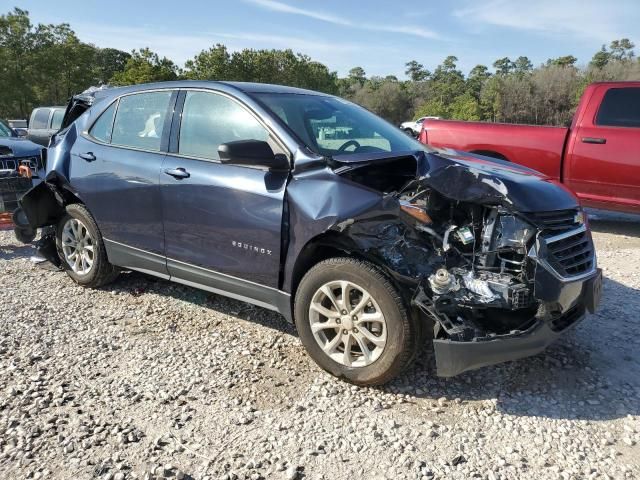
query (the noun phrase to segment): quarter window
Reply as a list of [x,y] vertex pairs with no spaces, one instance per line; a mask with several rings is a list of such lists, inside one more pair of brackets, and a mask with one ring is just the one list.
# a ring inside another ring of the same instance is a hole
[[216,160],[219,159],[218,150],[219,144],[240,140],[269,140],[269,133],[256,119],[253,115],[236,102],[222,95],[206,92],[189,91],[186,95],[182,116],[178,152],[183,155],[192,156]]
[[171,91],[163,91],[134,94],[125,96],[120,99],[111,136],[111,144],[132,147],[146,150],[159,151],[165,120],[168,114]]
[[33,117],[30,123],[30,128],[35,130],[46,129],[48,128],[48,125],[50,110],[45,108],[41,108],[43,109],[38,109],[34,112]]
[[89,132],[90,135],[100,141],[107,143],[111,141],[113,121],[115,110],[116,102],[114,102],[102,113]]
[[612,88],[607,91],[604,97],[596,118],[596,124],[604,126],[631,127],[640,127],[640,88]]

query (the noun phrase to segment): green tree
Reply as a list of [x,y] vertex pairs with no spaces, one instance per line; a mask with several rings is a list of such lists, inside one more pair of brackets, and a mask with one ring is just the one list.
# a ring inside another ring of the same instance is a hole
[[612,41],[609,46],[611,54],[611,58],[617,60],[631,60],[635,55],[634,51],[635,45],[627,38],[623,38],[621,39]]
[[440,99],[434,98],[422,104],[415,112],[414,117],[418,118],[426,116],[434,116],[442,118],[449,118],[449,107]]
[[362,85],[366,80],[366,74],[365,70],[361,67],[355,67],[351,69],[350,69],[348,73],[348,77],[351,81],[359,83]]
[[426,80],[430,75],[429,71],[424,69],[424,66],[415,60],[411,60],[405,64],[406,66],[405,74],[409,77],[410,80],[414,82],[418,82]]
[[504,57],[497,60],[492,64],[496,71],[496,74],[501,75],[507,75],[513,71],[516,65],[508,57]]
[[228,51],[226,46],[221,44],[217,44],[207,50],[203,50],[192,59],[185,62],[185,68],[184,77],[189,79],[210,80],[227,80],[231,78],[230,73],[230,66],[231,56]]
[[158,54],[153,52],[148,48],[143,48],[139,50],[133,50],[130,57],[126,62],[124,70],[115,73],[110,82],[115,85],[127,85],[163,81],[174,80],[178,78],[178,68],[172,61],[165,57],[160,58]]
[[449,110],[450,118],[459,120],[474,121],[481,120],[481,111],[478,99],[469,92],[465,92],[465,93],[455,98],[451,104]]
[[488,71],[488,67],[484,65],[476,65],[470,72],[467,78],[466,84],[467,86],[467,91],[475,98],[479,101],[482,88],[487,79],[491,77],[491,73]]
[[607,49],[605,45],[602,45],[601,49],[593,55],[590,65],[596,68],[600,69],[604,67],[609,61],[611,57],[611,53]]
[[34,70],[33,58],[34,44],[34,33],[27,11],[15,7],[12,12],[0,16],[0,75],[2,85],[0,89],[0,107],[4,115],[15,115],[26,116],[35,98],[32,82],[30,80],[31,74]]
[[519,56],[513,63],[513,72],[521,75],[529,73],[533,70],[533,65],[529,58],[525,56]]
[[97,50],[95,57],[95,77],[97,86],[107,84],[116,72],[124,70],[127,62],[132,56],[127,52],[112,48],[103,48]]
[[546,65],[547,66],[573,67],[574,67],[577,61],[576,57],[572,55],[568,55],[555,58],[551,58],[547,60]]

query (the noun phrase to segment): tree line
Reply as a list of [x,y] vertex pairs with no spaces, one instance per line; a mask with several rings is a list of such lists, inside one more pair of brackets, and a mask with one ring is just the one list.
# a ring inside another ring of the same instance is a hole
[[640,61],[635,55],[635,45],[628,39],[615,40],[595,53],[587,66],[578,66],[576,57],[569,55],[550,59],[537,67],[525,56],[498,59],[490,66],[478,65],[465,75],[458,67],[458,58],[449,55],[431,72],[414,59],[406,63],[406,81],[393,76],[368,76],[362,67],[353,67],[345,78],[306,55],[289,50],[251,49],[230,52],[222,43],[203,50],[181,68],[173,61],[146,48],[125,52],[111,48],[101,48],[81,41],[68,24],[32,24],[27,11],[15,7],[11,12],[0,16],[0,118],[26,118],[34,107],[45,105],[64,105],[70,96],[92,86],[108,84],[113,86],[179,79],[228,80],[274,83],[301,87],[338,95],[362,105],[394,123],[429,115],[452,119],[527,123],[545,125],[563,125],[569,122],[585,87],[593,81],[614,80],[640,80]]

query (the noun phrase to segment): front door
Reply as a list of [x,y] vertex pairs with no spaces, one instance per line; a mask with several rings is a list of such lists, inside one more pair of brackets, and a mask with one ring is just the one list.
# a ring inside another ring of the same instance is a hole
[[277,289],[278,285],[281,248],[281,237],[284,195],[288,172],[271,172],[258,167],[226,165],[219,162],[218,146],[229,141],[254,139],[268,141],[276,151],[283,152],[275,139],[253,114],[236,100],[224,94],[207,91],[188,90],[181,92],[176,110],[183,113],[175,116],[170,151],[164,161],[161,177],[162,206],[164,218],[167,264],[172,279],[234,294],[238,298],[259,298],[262,287]]
[[177,91],[165,90],[161,91],[139,93],[123,96],[102,113],[90,129],[87,137],[79,137],[72,148],[71,183],[94,217],[104,238],[109,260],[112,264],[167,276],[159,178],[168,139],[168,125],[164,138],[165,122],[169,125]]
[[603,85],[594,94],[591,104],[600,105],[600,109],[586,112],[573,137],[565,181],[587,206],[640,211],[640,87],[612,88]]

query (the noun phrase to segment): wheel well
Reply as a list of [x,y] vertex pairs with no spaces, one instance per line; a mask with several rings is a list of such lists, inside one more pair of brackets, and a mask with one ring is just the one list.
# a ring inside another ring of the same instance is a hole
[[402,290],[398,284],[389,272],[387,266],[374,256],[363,254],[350,238],[336,232],[327,232],[309,241],[302,250],[297,259],[292,273],[291,290],[291,298],[294,299],[299,284],[304,276],[313,266],[322,261],[334,257],[346,256],[368,262],[376,266],[389,280],[401,294]]
[[474,150],[469,153],[473,153],[473,154],[485,156],[502,160],[506,161],[510,161],[505,156],[497,152],[488,150]]
[[332,235],[324,235],[313,239],[307,243],[298,256],[292,273],[291,290],[292,299],[295,298],[295,293],[300,282],[308,270],[318,263],[329,258],[348,255],[347,251],[338,247],[337,245],[329,245]]

